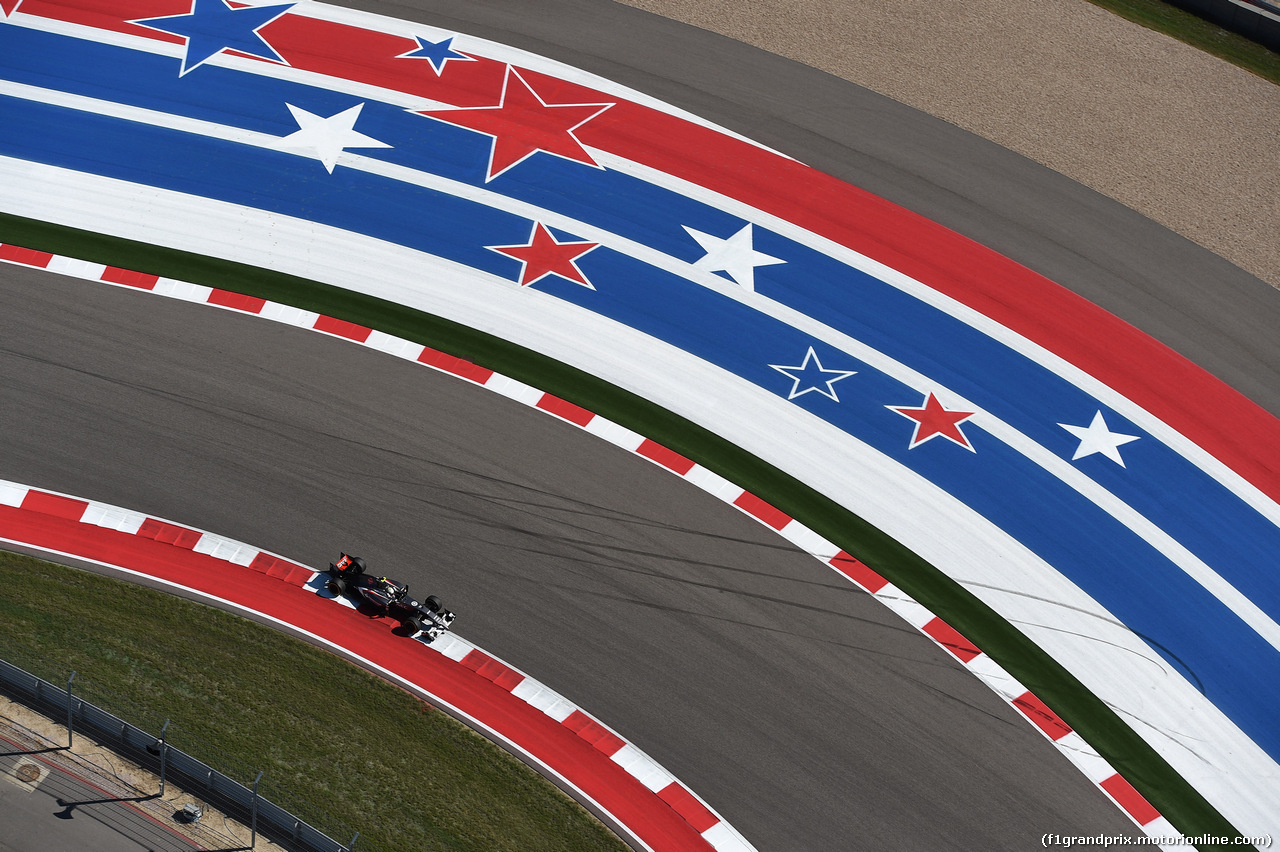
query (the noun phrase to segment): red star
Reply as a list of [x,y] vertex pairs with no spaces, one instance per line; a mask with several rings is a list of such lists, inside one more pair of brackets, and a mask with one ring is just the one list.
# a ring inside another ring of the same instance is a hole
[[913,449],[921,443],[939,435],[971,451],[976,452],[958,426],[977,412],[947,410],[930,391],[921,407],[904,407],[886,406],[887,408],[915,421],[916,425],[909,449]]
[[519,260],[523,264],[518,283],[522,286],[527,286],[550,274],[555,274],[591,289],[595,289],[575,263],[578,258],[597,247],[598,243],[583,241],[558,242],[542,223],[535,223],[528,245],[488,246],[488,248]]
[[21,4],[22,0],[0,0],[0,17],[6,17],[16,11],[17,7]]
[[425,116],[493,136],[486,182],[537,152],[541,151],[599,168],[574,135],[575,130],[614,104],[546,104],[513,67],[508,66],[500,105],[493,107],[478,107],[420,112]]

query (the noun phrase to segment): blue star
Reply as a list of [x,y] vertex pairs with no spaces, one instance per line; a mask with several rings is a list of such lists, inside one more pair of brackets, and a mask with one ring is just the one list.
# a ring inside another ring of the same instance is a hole
[[452,36],[439,42],[428,42],[421,37],[415,36],[420,48],[400,55],[396,58],[423,58],[428,60],[437,76],[441,75],[447,62],[454,59],[468,61],[476,61],[472,57],[452,49],[451,44],[454,37]]
[[136,20],[131,22],[186,38],[186,48],[179,76],[183,76],[225,49],[233,49],[253,56],[284,63],[283,59],[256,31],[286,13],[294,4],[255,7],[231,8],[222,0],[193,0],[191,13]]
[[790,400],[807,393],[815,391],[839,403],[834,387],[835,382],[856,375],[856,371],[829,369],[823,367],[813,347],[809,347],[802,364],[796,366],[768,365],[773,369],[787,376],[793,383],[787,398]]

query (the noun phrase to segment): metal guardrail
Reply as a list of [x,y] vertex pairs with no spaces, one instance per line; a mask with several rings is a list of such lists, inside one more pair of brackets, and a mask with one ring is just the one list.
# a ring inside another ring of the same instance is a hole
[[160,784],[172,783],[250,828],[255,838],[259,834],[291,852],[352,852],[358,840],[358,834],[348,843],[341,843],[258,794],[259,773],[251,788],[170,744],[166,739],[167,721],[158,734],[148,732],[75,695],[75,675],[73,671],[65,687],[53,684],[6,661],[0,660],[0,692],[42,714],[67,725],[69,747],[77,731],[162,779]]

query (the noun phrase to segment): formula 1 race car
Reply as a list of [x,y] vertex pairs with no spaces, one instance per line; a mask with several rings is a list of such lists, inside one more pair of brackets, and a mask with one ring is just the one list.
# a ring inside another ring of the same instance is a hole
[[339,561],[329,565],[326,588],[335,595],[346,595],[358,604],[366,604],[399,621],[415,633],[421,631],[427,641],[433,640],[449,629],[455,618],[454,613],[444,608],[436,596],[430,595],[421,603],[409,596],[408,586],[382,577],[375,577],[365,573],[366,566],[363,559],[342,553]]

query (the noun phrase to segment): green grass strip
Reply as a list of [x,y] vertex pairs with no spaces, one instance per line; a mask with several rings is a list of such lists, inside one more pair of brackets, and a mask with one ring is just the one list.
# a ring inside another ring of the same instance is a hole
[[156,733],[165,717],[173,719],[168,741],[234,776],[229,767],[245,767],[237,781],[252,783],[254,770],[263,770],[262,794],[345,844],[359,830],[357,849],[501,852],[623,852],[627,846],[584,809],[525,764],[453,718],[336,656],[278,631],[216,609],[133,584],[15,554],[0,551],[0,657],[59,685],[76,670],[76,694]]
[[1135,786],[1171,823],[1186,835],[1240,836],[1235,828],[1118,716],[1033,642],[955,581],[864,520],[803,483],[709,431],[614,385],[537,353],[461,325],[368,296],[266,270],[0,215],[0,241],[240,292],[345,319],[462,357],[571,401],[669,447],[773,504],[868,565],[961,632],[1045,702]]
[[1162,0],[1088,0],[1093,4],[1135,23],[1169,36],[1256,74],[1274,83],[1280,84],[1280,54],[1244,36],[1227,30],[1193,13]]

